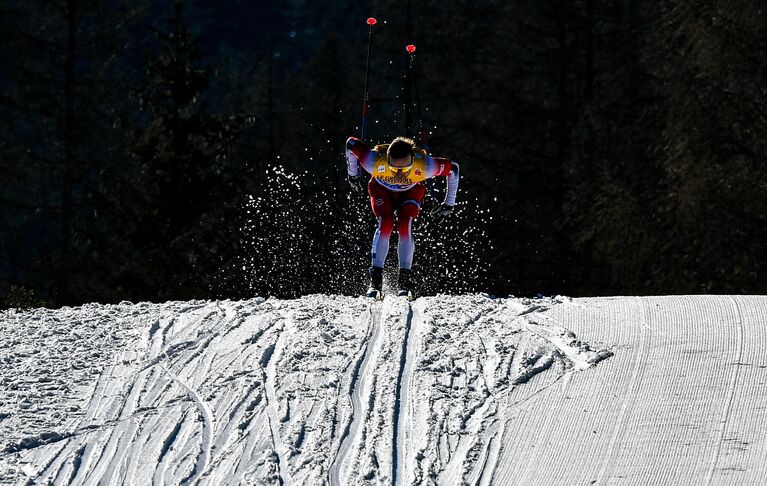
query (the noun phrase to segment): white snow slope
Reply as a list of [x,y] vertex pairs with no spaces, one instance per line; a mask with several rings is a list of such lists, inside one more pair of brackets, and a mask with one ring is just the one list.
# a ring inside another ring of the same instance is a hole
[[382,304],[359,298],[314,295],[295,300],[141,303],[0,313],[0,484],[118,484],[141,485],[327,484],[670,485],[767,485],[767,297],[711,296],[524,299],[494,299],[481,295],[428,297],[412,303],[390,296]]

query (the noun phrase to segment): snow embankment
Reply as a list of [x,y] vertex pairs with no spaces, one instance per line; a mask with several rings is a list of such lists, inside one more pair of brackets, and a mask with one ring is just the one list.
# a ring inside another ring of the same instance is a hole
[[291,301],[189,302],[84,307],[0,313],[0,484],[575,484],[764,484],[767,477],[767,410],[766,297],[695,297],[568,299],[494,299],[472,296],[422,298],[413,303],[389,296],[382,304],[359,298],[314,295]]

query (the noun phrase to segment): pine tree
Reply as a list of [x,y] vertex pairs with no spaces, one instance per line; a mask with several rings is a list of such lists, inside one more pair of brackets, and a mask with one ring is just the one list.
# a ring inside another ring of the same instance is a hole
[[764,88],[767,77],[767,46],[763,7],[757,3],[742,1],[723,3],[705,0],[695,2],[672,0],[662,3],[663,21],[653,37],[652,63],[657,66],[658,79],[657,88],[668,105],[668,119],[662,136],[652,151],[663,162],[669,190],[662,200],[663,216],[673,237],[665,246],[670,269],[662,278],[668,287],[701,292],[760,292],[764,290],[764,277],[767,270],[767,254],[762,243],[767,237],[767,187],[764,182],[767,176],[767,95]]
[[133,94],[140,112],[126,127],[132,157],[128,166],[109,171],[101,192],[106,222],[104,239],[109,245],[109,257],[104,263],[114,270],[114,293],[124,298],[161,299],[200,297],[218,295],[212,278],[237,249],[235,234],[238,205],[243,199],[243,180],[240,167],[232,160],[231,149],[238,136],[243,119],[236,114],[213,114],[205,103],[205,93],[216,71],[216,66],[203,64],[201,52],[183,21],[183,2],[177,1],[168,30],[155,32],[163,50],[148,63],[145,85]]
[[81,302],[97,295],[91,273],[93,247],[89,232],[95,221],[91,198],[101,170],[119,158],[121,138],[111,124],[112,115],[123,107],[125,46],[130,44],[128,33],[142,13],[142,2],[76,0],[9,2],[3,6],[2,27],[4,39],[0,53],[4,81],[0,89],[0,103],[3,120],[0,130],[0,167],[7,183],[0,188],[0,203],[4,243],[0,248],[0,253],[9,264],[7,269],[0,267],[1,274],[9,273],[11,281],[34,287],[54,304]]

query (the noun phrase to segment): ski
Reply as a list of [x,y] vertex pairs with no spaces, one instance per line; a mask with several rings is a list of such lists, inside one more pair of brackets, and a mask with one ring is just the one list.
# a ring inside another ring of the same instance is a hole
[[380,290],[373,288],[372,288],[367,291],[366,296],[366,297],[374,299],[376,301],[382,301],[384,297],[383,292]]
[[406,297],[409,302],[413,302],[416,298],[415,294],[410,290],[401,290],[397,293],[399,297]]

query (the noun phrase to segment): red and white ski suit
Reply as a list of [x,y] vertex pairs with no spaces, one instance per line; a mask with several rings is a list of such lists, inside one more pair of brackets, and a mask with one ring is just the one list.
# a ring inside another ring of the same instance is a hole
[[362,141],[352,136],[346,142],[346,154],[348,175],[354,177],[359,175],[359,165],[372,176],[368,184],[371,206],[378,223],[372,246],[372,266],[383,268],[389,248],[389,239],[395,223],[395,213],[399,240],[398,248],[399,268],[411,270],[415,245],[412,233],[412,221],[417,218],[426,189],[423,181],[438,176],[447,177],[447,189],[444,204],[451,206],[455,205],[459,180],[459,167],[457,163],[446,158],[429,156],[423,149],[415,149],[413,157],[413,164],[407,168],[397,168],[390,166],[386,152],[388,145],[378,145],[372,149]]

